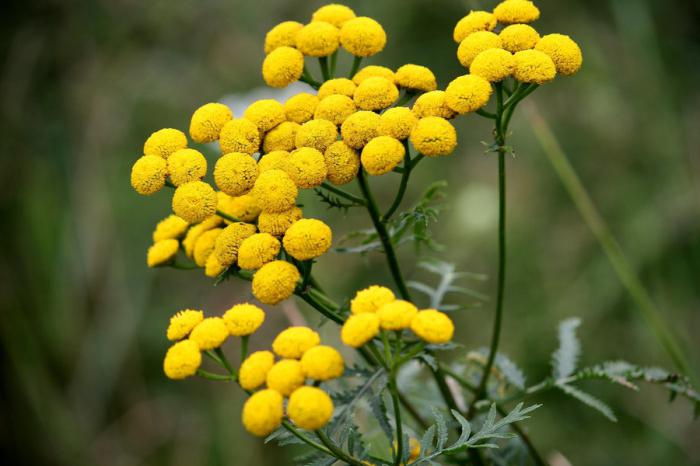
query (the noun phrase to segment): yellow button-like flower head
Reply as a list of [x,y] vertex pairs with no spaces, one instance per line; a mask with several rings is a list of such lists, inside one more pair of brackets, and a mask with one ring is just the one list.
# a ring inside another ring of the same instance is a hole
[[539,33],[531,26],[524,24],[514,24],[504,28],[499,35],[502,41],[502,47],[507,50],[513,53],[534,48],[537,43],[540,39]]
[[311,379],[323,381],[330,380],[342,376],[344,371],[344,361],[342,356],[336,349],[329,346],[321,345],[308,349],[301,358],[301,365],[304,375]]
[[546,54],[551,58],[555,65],[558,73],[566,76],[574,74],[580,69],[583,59],[581,50],[578,45],[568,36],[560,34],[550,34],[542,37],[536,44],[535,49]]
[[316,219],[300,219],[291,226],[286,232],[283,239],[284,248],[288,254],[298,260],[303,261],[319,257],[325,253],[330,247],[332,242],[332,230],[323,222]]
[[300,126],[298,123],[290,121],[285,121],[265,134],[263,141],[263,150],[266,154],[275,151],[291,151],[296,147],[295,142],[296,134]]
[[330,396],[318,387],[304,386],[299,388],[291,394],[287,408],[287,414],[291,421],[299,427],[310,431],[317,430],[326,425],[333,415],[334,407]]
[[451,319],[445,314],[434,309],[429,309],[418,312],[413,319],[410,326],[412,331],[420,338],[425,341],[432,344],[443,344],[449,342],[452,338],[454,331],[454,325]]
[[194,246],[193,257],[196,264],[200,267],[204,267],[209,257],[214,250],[216,241],[222,230],[221,228],[213,228],[215,229],[208,230],[200,235],[196,241]]
[[294,326],[286,329],[279,333],[273,342],[272,347],[273,351],[281,357],[291,359],[300,359],[306,351],[313,347],[317,346],[320,342],[320,337],[317,332],[307,327],[299,326]]
[[150,195],[161,190],[165,185],[167,174],[167,161],[159,156],[149,155],[144,155],[137,160],[132,167],[131,176],[131,184],[135,191],[142,195]]
[[239,249],[243,241],[256,233],[256,229],[255,225],[240,222],[238,223],[233,223],[227,226],[216,239],[214,253],[221,264],[227,267],[236,262],[238,255]]
[[266,132],[272,129],[287,119],[282,104],[273,99],[263,99],[254,102],[245,110],[243,117],[254,123],[260,132]]
[[505,24],[526,23],[532,22],[538,19],[540,15],[539,9],[534,5],[532,1],[526,0],[505,0],[499,4],[494,8],[493,12],[498,22]]
[[490,82],[499,82],[507,78],[512,74],[515,64],[515,60],[512,54],[506,50],[493,48],[484,51],[475,57],[470,67],[470,71],[471,75],[481,77]]
[[332,184],[339,185],[347,184],[355,178],[358,172],[360,164],[360,159],[356,151],[350,147],[343,141],[336,141],[328,147],[324,154],[324,158],[327,169],[327,178]]
[[205,265],[205,276],[212,278],[217,278],[221,273],[225,271],[227,267],[226,267],[219,262],[215,254],[210,254],[207,259]]
[[157,224],[152,236],[154,242],[166,239],[176,239],[185,234],[189,225],[185,220],[175,215],[170,215]]
[[301,125],[297,132],[295,142],[297,148],[308,147],[313,148],[323,153],[329,145],[337,140],[338,130],[335,124],[329,120],[321,119],[309,121]]
[[171,182],[176,186],[192,181],[196,181],[200,180],[206,175],[207,169],[207,163],[206,159],[202,153],[193,149],[180,149],[170,155],[167,161],[168,171]]
[[457,135],[454,126],[448,121],[442,118],[436,117],[427,117],[420,120],[412,132],[410,138],[411,143],[419,152],[428,157],[444,156],[452,153],[457,145]]
[[492,13],[484,11],[472,11],[460,20],[459,20],[454,29],[453,36],[455,42],[460,43],[468,36],[473,33],[479,31],[492,31],[496,25],[496,18]]
[[315,57],[323,57],[331,55],[338,49],[340,33],[337,27],[329,23],[321,21],[315,21],[303,27],[298,33],[296,37],[296,47],[305,55]]
[[275,364],[270,370],[267,375],[266,382],[269,389],[275,390],[285,397],[289,395],[305,383],[305,378],[301,363],[297,360],[293,359],[283,359]]
[[379,334],[379,319],[375,313],[352,314],[343,325],[341,331],[341,339],[343,343],[354,348],[359,348]]
[[191,258],[193,255],[196,242],[203,233],[213,228],[220,226],[223,222],[221,218],[215,215],[213,215],[200,223],[189,228],[182,242],[183,247],[187,256]]
[[187,147],[187,139],[185,134],[179,130],[171,128],[164,128],[151,134],[144,144],[144,155],[150,155],[159,156],[166,159],[174,152]]
[[220,191],[217,192],[218,204],[217,209],[224,214],[231,216],[245,222],[251,223],[255,221],[260,213],[261,209],[255,197],[249,194],[234,197]]
[[320,151],[310,147],[303,147],[292,152],[285,160],[283,167],[284,170],[299,188],[310,189],[321,185],[326,178],[327,170],[323,154]]
[[273,27],[266,35],[264,43],[264,50],[267,55],[279,47],[296,47],[296,37],[299,31],[304,27],[301,23],[294,21],[285,21]]
[[193,328],[203,321],[204,315],[201,310],[186,309],[178,312],[170,318],[169,325],[167,329],[167,336],[168,340],[175,341],[185,338],[189,335]]
[[489,82],[485,78],[475,75],[466,75],[454,79],[447,87],[445,92],[447,105],[455,112],[462,114],[473,112],[483,107],[487,104],[492,92],[492,88]]
[[257,306],[246,303],[235,305],[225,312],[222,318],[226,325],[231,336],[240,337],[250,335],[257,331],[263,323],[265,319],[265,314],[263,310]]
[[200,143],[208,143],[218,140],[222,129],[225,124],[233,118],[232,112],[226,105],[219,103],[207,103],[196,110],[192,115],[189,130],[190,135],[195,142]]
[[[296,285],[300,278],[300,273],[294,265],[285,261],[278,260],[267,263],[263,266],[255,273],[252,283],[252,291],[254,296],[262,303],[272,305],[276,304],[290,297],[294,292]],[[281,354],[276,350],[274,351],[284,357],[290,357]]]
[[437,84],[435,76],[431,70],[427,67],[413,64],[408,64],[400,67],[395,74],[396,85],[400,87],[416,91],[421,91],[423,92],[437,90]]
[[189,336],[189,340],[195,342],[199,346],[200,350],[208,350],[220,347],[229,336],[229,331],[223,319],[219,317],[208,317],[198,324],[192,331]]
[[[260,173],[271,170],[276,169],[283,170],[286,160],[289,156],[290,152],[286,150],[276,150],[265,154],[258,161],[258,168]],[[291,150],[294,150],[295,145],[295,141],[291,141],[293,146]],[[272,131],[276,131],[279,127],[278,128]]]
[[556,67],[552,59],[546,54],[538,50],[527,50],[518,52],[514,55],[515,61],[515,66],[513,74],[514,78],[520,82],[529,83],[543,84],[554,79],[556,75]]
[[389,136],[399,140],[407,139],[418,121],[418,119],[413,111],[406,107],[395,107],[387,110],[381,114],[379,124],[377,128],[378,135]]
[[385,78],[379,77],[371,77],[362,81],[358,86],[354,94],[354,100],[358,108],[365,110],[379,110],[390,107],[398,98],[399,92],[395,84]]
[[218,188],[225,193],[231,196],[238,196],[246,193],[252,189],[258,176],[258,166],[254,158],[247,154],[234,152],[224,155],[217,160],[214,170],[214,179]]
[[352,97],[356,88],[356,84],[348,78],[336,78],[324,82],[320,87],[317,94],[319,99],[323,99],[331,95],[337,94]]
[[469,67],[476,56],[480,53],[491,48],[502,48],[502,40],[500,36],[490,31],[478,31],[466,37],[460,44],[457,51],[457,58],[464,67]]
[[281,212],[286,211],[294,207],[298,192],[296,184],[285,171],[277,169],[272,169],[261,173],[255,183],[252,194],[257,200],[263,212]]
[[150,267],[156,267],[170,262],[176,256],[179,249],[179,242],[175,239],[165,239],[156,242],[148,249],[147,256],[147,265]]
[[341,133],[343,141],[350,147],[356,149],[361,149],[372,139],[377,136],[377,129],[380,121],[380,117],[377,113],[370,111],[358,111],[346,119],[341,126]]
[[291,225],[302,217],[302,211],[299,207],[294,207],[286,211],[278,212],[262,212],[258,219],[258,228],[261,233],[268,233],[274,236],[282,236]]
[[369,65],[359,70],[352,78],[353,82],[357,85],[361,84],[365,79],[372,77],[382,77],[388,80],[393,83],[395,83],[395,74],[392,70],[388,68],[383,66],[373,65]]
[[285,114],[287,120],[301,124],[302,124],[312,119],[315,111],[315,109],[319,102],[319,97],[308,93],[299,93],[287,100],[283,106]]
[[200,181],[193,181],[179,186],[175,191],[172,201],[173,212],[186,221],[190,223],[198,223],[215,214],[217,206],[217,195],[213,188],[207,183]]
[[365,170],[371,175],[383,175],[393,170],[403,159],[405,155],[405,146],[398,140],[389,136],[378,136],[367,143],[363,149],[361,155],[361,163]]
[[247,238],[242,242],[238,251],[238,264],[240,268],[250,270],[257,270],[267,263],[270,262],[276,258],[281,248],[281,245],[278,239],[268,233],[257,233]]
[[365,289],[358,291],[355,296],[351,301],[350,305],[352,314],[374,313],[385,304],[392,302],[396,300],[394,293],[388,288],[381,286],[373,285]]
[[303,72],[304,64],[304,55],[295,48],[287,47],[279,47],[265,57],[262,67],[262,73],[264,81],[271,87],[278,88],[282,88],[299,80]]
[[226,123],[222,129],[219,142],[222,154],[237,152],[249,154],[253,154],[259,150],[261,140],[260,133],[255,123],[245,118],[235,118]]
[[377,54],[385,47],[387,40],[386,33],[380,24],[373,19],[366,17],[358,17],[345,22],[340,31],[340,42],[343,47],[353,55],[360,57],[368,57]]
[[201,353],[199,347],[195,342],[188,340],[183,340],[172,345],[168,350],[164,359],[163,366],[164,371],[167,377],[174,380],[184,379],[195,374],[201,365]]
[[252,390],[256,389],[265,383],[267,374],[274,364],[274,354],[269,351],[257,351],[249,355],[242,363],[239,370],[239,383],[244,390]]
[[323,119],[331,121],[335,125],[339,126],[351,115],[356,112],[356,107],[353,99],[345,95],[335,94],[322,98],[316,109],[314,116],[315,119]]
[[281,425],[284,414],[283,403],[283,397],[276,390],[266,389],[257,392],[250,396],[243,405],[242,416],[242,422],[246,430],[253,435],[260,437],[264,437],[272,433]]
[[417,118],[434,117],[438,117],[448,119],[454,118],[456,114],[447,104],[445,91],[438,90],[424,93],[416,99],[412,108],[412,111]]
[[413,319],[416,315],[418,311],[415,305],[407,301],[401,300],[395,300],[380,307],[376,314],[379,319],[380,327],[385,330],[400,330],[409,328]]
[[321,21],[329,23],[339,28],[346,22],[351,19],[355,18],[356,15],[352,9],[342,4],[329,4],[321,7],[312,14],[312,21]]

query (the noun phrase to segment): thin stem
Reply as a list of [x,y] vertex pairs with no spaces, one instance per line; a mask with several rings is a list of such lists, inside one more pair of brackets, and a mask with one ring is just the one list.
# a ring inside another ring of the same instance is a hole
[[353,78],[359,69],[361,63],[363,58],[361,57],[355,56],[353,60],[352,67],[350,72],[348,76],[351,80]]
[[324,81],[326,81],[330,79],[330,72],[329,68],[328,57],[324,56],[325,57],[319,57],[319,63]]
[[479,109],[475,111],[475,113],[483,117],[496,120],[495,119],[497,118],[496,114],[489,112],[483,109]]
[[283,427],[300,440],[314,448],[327,454],[330,456],[335,456],[329,449],[322,445],[310,439],[296,429],[290,422],[286,420],[282,422]]
[[389,387],[393,405],[396,428],[396,448],[394,465],[398,466],[402,463],[403,455],[403,427],[401,417],[400,400],[399,400],[395,369],[394,369],[391,374],[389,382]]
[[[510,426],[513,430],[521,439],[526,446],[531,457],[537,466],[547,466],[547,462],[543,459],[539,452],[534,445],[529,437],[521,427],[518,423],[511,423]],[[504,417],[508,414],[503,409],[497,405],[496,408],[499,414]]]
[[234,223],[241,222],[241,220],[236,217],[230,215],[223,212],[217,209],[216,214],[216,215],[223,218],[224,219]]
[[220,358],[221,362],[221,363],[226,369],[233,377],[237,377],[237,373],[236,371],[231,365],[225,355],[222,349],[219,347],[214,350],[216,355]]
[[208,371],[201,369],[197,369],[197,375],[210,380],[223,381],[231,381],[236,379],[230,375],[225,375],[212,373]]
[[341,460],[346,462],[351,465],[362,466],[362,463],[351,456],[338,447],[322,430],[314,431],[321,441],[330,451],[332,455]]
[[342,325],[344,323],[343,319],[332,311],[327,308],[321,303],[312,297],[309,293],[301,292],[297,292],[297,296],[298,296],[317,310],[323,315],[333,321],[337,323]]
[[399,189],[390,207],[384,215],[381,220],[384,224],[387,222],[399,207],[404,197],[406,191],[412,168],[410,150],[407,141],[404,141],[405,150],[404,165],[404,170],[401,179]]
[[337,195],[353,202],[359,205],[364,206],[366,205],[366,201],[363,199],[334,186],[327,182],[322,182],[321,187]]
[[407,89],[402,97],[396,102],[395,101],[394,107],[397,107],[402,106],[408,102],[414,97],[416,96],[416,92],[412,90]]
[[331,79],[335,77],[336,73],[337,59],[338,55],[338,51],[337,50],[331,55],[330,60],[330,70],[329,74]]
[[313,78],[309,71],[306,67],[304,67],[302,75],[300,79],[300,81],[304,82],[308,84],[315,89],[319,88],[321,84]]
[[247,358],[249,349],[249,335],[246,335],[241,338],[241,364]]
[[185,264],[179,263],[176,261],[168,265],[172,268],[182,270],[191,270],[196,269],[199,267],[195,264]]

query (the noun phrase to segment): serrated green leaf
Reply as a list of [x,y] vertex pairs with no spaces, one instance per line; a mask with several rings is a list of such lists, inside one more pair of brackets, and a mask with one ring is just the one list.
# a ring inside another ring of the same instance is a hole
[[558,335],[559,337],[559,348],[553,353],[552,357],[553,377],[558,380],[565,378],[574,373],[580,353],[580,344],[576,335],[576,330],[582,321],[578,318],[571,318],[560,323]]
[[580,401],[590,407],[596,410],[613,422],[617,422],[617,418],[611,408],[606,404],[597,398],[570,385],[566,384],[558,384],[555,386],[568,395]]

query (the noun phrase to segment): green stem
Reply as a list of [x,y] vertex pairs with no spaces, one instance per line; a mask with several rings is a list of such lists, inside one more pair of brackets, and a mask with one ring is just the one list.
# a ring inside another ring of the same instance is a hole
[[394,411],[394,415],[396,427],[396,444],[394,465],[398,466],[402,463],[403,455],[403,427],[401,417],[400,401],[398,394],[398,389],[396,379],[395,367],[390,376],[389,383],[389,390],[391,395]]
[[246,335],[241,338],[241,364],[247,358],[249,350],[249,335]]
[[337,62],[338,52],[337,50],[331,55],[330,60],[330,70],[329,74],[331,79],[335,78],[336,72]]
[[479,109],[475,111],[475,113],[483,117],[496,120],[495,119],[497,118],[496,114],[489,112],[483,109]]
[[326,81],[330,79],[330,72],[329,68],[328,57],[324,56],[325,57],[319,57],[319,63],[324,81]]
[[352,79],[358,71],[363,58],[362,57],[354,56],[354,57],[351,70],[348,76],[348,78]]
[[197,369],[197,375],[210,380],[223,381],[232,381],[236,379],[230,375],[217,374],[206,371],[202,369]]
[[216,215],[223,218],[224,219],[234,223],[241,222],[241,220],[235,217],[225,213],[217,209],[216,214]]
[[343,319],[339,316],[335,314],[332,310],[327,309],[324,305],[312,297],[309,293],[301,292],[297,292],[297,297],[298,296],[317,310],[323,315],[333,321],[341,325],[344,323]]
[[350,465],[363,466],[362,462],[357,460],[345,452],[337,446],[336,447],[335,443],[321,430],[314,431],[323,444],[330,450],[331,454],[342,461],[344,461]]
[[237,373],[236,371],[231,365],[225,355],[222,349],[219,347],[214,350],[216,355],[220,358],[221,362],[221,363],[226,369],[233,377],[237,377]]
[[320,87],[321,83],[320,83],[314,79],[306,67],[304,67],[302,75],[300,79],[300,81],[304,82],[308,84],[312,87],[317,90]]
[[195,264],[185,264],[179,263],[176,261],[169,265],[172,268],[180,270],[191,270],[196,269],[199,267]]
[[412,168],[410,151],[407,141],[404,141],[405,150],[404,167],[399,188],[394,200],[390,207],[384,215],[381,220],[384,224],[388,221],[398,208],[402,201],[406,191]]
[[322,188],[327,190],[337,195],[353,202],[359,205],[364,206],[366,205],[366,201],[363,199],[336,187],[327,182],[323,182],[321,185]]
[[283,427],[287,430],[293,435],[302,441],[310,446],[331,456],[335,456],[329,449],[322,445],[310,439],[296,429],[290,422],[286,420],[282,422]]
[[416,91],[406,89],[404,94],[398,101],[394,103],[394,107],[398,107],[402,106],[408,102],[416,96]]

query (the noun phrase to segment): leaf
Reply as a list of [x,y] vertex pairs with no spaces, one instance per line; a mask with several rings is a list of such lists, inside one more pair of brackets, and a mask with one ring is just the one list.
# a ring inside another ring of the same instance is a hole
[[445,419],[439,411],[435,408],[431,407],[433,415],[436,421],[437,431],[437,442],[436,447],[438,450],[442,450],[448,439],[448,434],[447,425]]
[[429,451],[433,450],[433,444],[436,432],[436,425],[431,425],[425,432],[422,437],[420,443],[421,447],[420,452],[420,457],[422,458],[426,456]]
[[617,422],[617,418],[611,408],[606,404],[600,400],[589,394],[580,390],[579,389],[567,384],[558,384],[555,386],[568,395],[576,399],[598,411],[612,422]]
[[388,419],[387,410],[383,395],[383,390],[380,390],[370,401],[370,408],[379,425],[383,432],[390,442],[393,440],[393,429]]
[[552,358],[553,375],[555,379],[559,380],[567,377],[574,373],[580,353],[580,344],[575,332],[581,321],[579,318],[571,318],[560,323],[559,328],[559,348],[553,353]]
[[356,207],[362,207],[362,205],[356,202],[344,200],[339,196],[329,191],[326,191],[320,188],[315,188],[314,191],[319,198],[320,198],[321,202],[327,204],[329,209],[336,208],[343,211],[345,214],[349,208]]
[[474,277],[479,275],[457,272],[454,264],[434,259],[419,262],[418,266],[440,278],[435,288],[429,285],[418,281],[411,281],[407,282],[408,286],[426,295],[430,300],[429,307],[443,311],[459,310],[460,306],[444,304],[447,294],[454,293],[466,295],[476,298],[479,301],[486,301],[488,298],[484,295],[464,286],[458,286],[454,284],[456,280],[466,277]]
[[495,360],[496,367],[503,375],[510,384],[522,390],[525,388],[526,380],[525,376],[521,369],[509,358],[505,355],[501,353],[497,353]]
[[471,426],[469,422],[456,410],[452,409],[451,412],[453,416],[459,423],[461,427],[460,435],[457,441],[445,451],[449,453],[458,449],[465,445],[471,434]]

